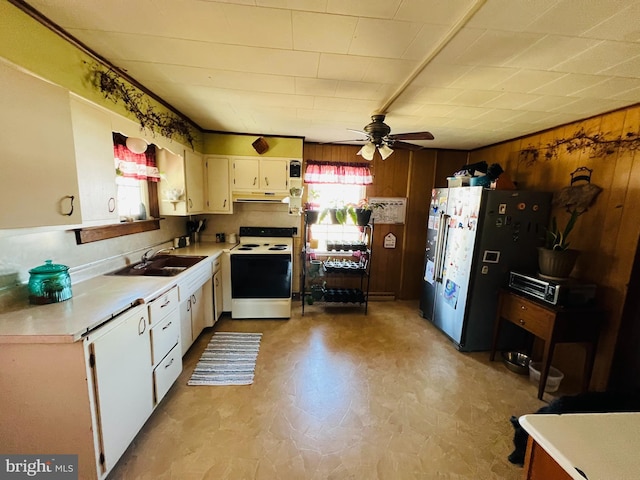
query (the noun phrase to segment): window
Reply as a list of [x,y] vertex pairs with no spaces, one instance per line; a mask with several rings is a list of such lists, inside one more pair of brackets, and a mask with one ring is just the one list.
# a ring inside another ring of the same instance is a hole
[[121,219],[132,220],[146,219],[149,211],[149,187],[148,182],[157,182],[160,176],[156,164],[154,145],[147,145],[143,139],[128,138],[114,131],[113,135],[114,149],[114,159],[117,175],[116,179],[118,203],[118,212]]
[[141,180],[119,176],[116,177],[117,191],[117,201],[119,217],[122,219],[132,218],[133,219],[144,219],[147,215],[149,202],[147,180]]
[[[310,160],[306,162],[305,180],[308,184],[308,200],[316,208],[323,212],[332,207],[340,207],[351,204],[356,205],[362,199],[366,197],[366,185],[373,183],[369,164],[337,162],[322,162]],[[344,225],[328,225],[330,220],[325,218],[321,224],[311,226],[311,238],[319,243],[319,248],[323,248],[330,236],[333,240],[338,233],[342,240],[354,241],[359,239],[361,233],[359,228],[351,223],[349,218]]]

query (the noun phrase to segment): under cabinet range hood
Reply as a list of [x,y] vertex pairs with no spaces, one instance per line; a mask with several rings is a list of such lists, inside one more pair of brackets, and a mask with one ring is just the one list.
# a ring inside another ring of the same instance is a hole
[[288,197],[288,192],[260,192],[262,191],[248,192],[245,191],[241,192],[237,191],[232,193],[232,201],[236,202],[281,203],[287,203]]

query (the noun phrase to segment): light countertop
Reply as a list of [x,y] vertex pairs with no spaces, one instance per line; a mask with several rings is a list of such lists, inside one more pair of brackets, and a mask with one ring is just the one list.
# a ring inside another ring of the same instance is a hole
[[640,413],[591,413],[587,414],[564,414],[560,415],[542,414],[520,416],[520,424],[543,449],[573,478],[577,480],[585,479],[575,468],[581,469],[589,480],[637,480],[640,476]]
[[[72,285],[73,297],[67,301],[45,305],[31,305],[26,301],[9,311],[0,313],[0,343],[64,343],[77,341],[87,332],[104,323],[133,305],[150,301],[176,285],[184,275],[188,275],[189,270],[172,277],[159,277],[143,276],[135,277],[100,275]],[[219,243],[202,243],[189,247],[177,249],[172,253],[180,255],[206,255],[214,258],[234,245]]]

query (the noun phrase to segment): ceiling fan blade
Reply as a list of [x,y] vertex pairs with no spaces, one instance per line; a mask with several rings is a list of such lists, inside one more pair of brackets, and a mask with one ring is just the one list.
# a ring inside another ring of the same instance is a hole
[[319,142],[319,144],[333,144],[344,143],[363,142],[367,142],[370,140],[367,138],[360,138],[362,139],[358,139],[340,140],[323,142]]
[[392,148],[396,148],[415,151],[420,150],[424,148],[423,146],[405,142],[401,141],[394,141],[389,143]]
[[426,131],[424,132],[402,133],[398,134],[393,134],[389,135],[389,138],[397,140],[433,140],[434,136],[429,132]]

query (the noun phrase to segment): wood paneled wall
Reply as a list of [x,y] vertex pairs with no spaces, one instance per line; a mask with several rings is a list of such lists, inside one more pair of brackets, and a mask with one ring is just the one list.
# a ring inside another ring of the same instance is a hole
[[[425,150],[414,152],[398,149],[384,162],[377,154],[371,164],[374,181],[373,185],[367,186],[367,197],[407,197],[407,211],[404,225],[393,225],[381,224],[375,225],[373,244],[374,249],[370,290],[373,294],[389,295],[399,299],[419,299],[421,291],[426,235],[426,222],[431,191],[437,178],[446,185],[446,177],[466,164],[467,152],[441,152],[434,150]],[[363,158],[357,155],[360,146],[304,143],[304,160],[355,162],[363,162]],[[383,245],[384,236],[392,232],[396,237],[396,249],[385,249]],[[438,160],[440,154],[442,159]]]
[[[561,150],[557,158],[541,159],[530,165],[522,161],[520,151],[529,146],[543,146],[556,139],[569,137],[581,129],[587,132],[604,134],[610,138],[629,132],[638,132],[640,128],[640,106],[636,106],[511,141],[470,152],[469,162],[485,161],[500,163],[519,188],[555,192],[570,184],[570,173],[583,165],[593,170],[591,181],[603,189],[593,206],[579,218],[571,237],[571,247],[582,251],[572,276],[598,284],[598,300],[608,312],[599,345],[591,388],[602,390],[606,387],[621,320],[622,311],[628,292],[628,284],[640,233],[640,218],[637,207],[640,203],[640,156],[631,151],[616,151],[608,156],[592,157],[589,151],[575,151],[571,153]],[[553,363],[561,370],[579,376],[577,358],[584,358],[579,346],[565,345],[559,347]],[[561,209],[555,209],[554,213],[563,226],[569,215]]]

